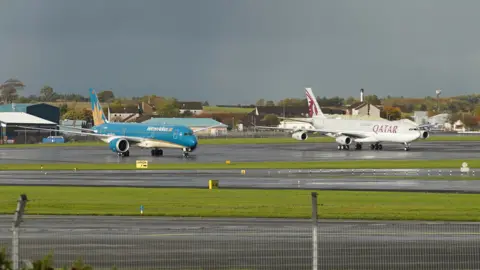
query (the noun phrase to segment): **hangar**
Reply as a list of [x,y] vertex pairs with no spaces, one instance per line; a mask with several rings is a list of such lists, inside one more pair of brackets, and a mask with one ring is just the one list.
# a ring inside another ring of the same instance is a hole
[[60,123],[60,108],[46,103],[37,103],[33,104],[25,103],[12,103],[8,104],[0,105],[0,112],[23,112],[58,124]]
[[51,129],[57,129],[57,125],[55,122],[49,121],[33,115],[23,112],[0,112],[0,122],[1,128],[0,132],[1,144],[10,143],[24,144],[27,143],[38,143],[42,141],[42,138],[50,136],[53,132],[37,130],[31,130],[19,127],[20,126],[40,128]]
[[218,127],[206,129],[201,131],[196,134],[200,135],[217,136],[226,135],[227,131],[227,125],[226,125],[215,120],[210,118],[150,118],[152,119],[142,122],[143,124],[156,125],[182,125],[186,126],[190,128],[194,131],[200,129],[218,125]]

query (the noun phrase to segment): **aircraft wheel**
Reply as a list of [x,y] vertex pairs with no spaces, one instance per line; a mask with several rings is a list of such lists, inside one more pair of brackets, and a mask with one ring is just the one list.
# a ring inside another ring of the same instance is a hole
[[342,145],[338,145],[337,148],[338,150],[342,150]]
[[370,147],[372,151],[373,150],[375,149],[375,145],[373,144],[372,143]]
[[379,151],[380,150],[384,149],[383,148],[383,147],[380,143],[378,146]]

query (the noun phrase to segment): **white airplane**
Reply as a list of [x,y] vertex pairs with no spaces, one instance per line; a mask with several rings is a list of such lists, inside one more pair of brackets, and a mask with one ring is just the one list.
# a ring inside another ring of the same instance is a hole
[[263,129],[272,129],[288,131],[292,132],[292,138],[303,141],[308,138],[307,132],[321,133],[335,139],[338,144],[338,150],[348,150],[351,144],[355,142],[355,150],[361,150],[363,143],[370,143],[371,150],[383,150],[382,142],[389,142],[400,143],[404,145],[404,150],[409,152],[411,142],[421,139],[427,139],[429,136],[428,125],[418,125],[412,122],[401,120],[394,121],[384,120],[366,120],[344,119],[329,119],[323,114],[311,89],[312,88],[305,88],[305,92],[308,102],[310,118],[298,119],[285,118],[281,117],[279,118],[294,121],[307,123],[313,126],[313,129],[299,128],[288,128],[274,127],[256,126],[256,128]]

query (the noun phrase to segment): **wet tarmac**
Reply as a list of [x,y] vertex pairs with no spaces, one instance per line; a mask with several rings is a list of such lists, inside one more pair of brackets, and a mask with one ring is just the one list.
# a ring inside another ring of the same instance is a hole
[[[6,171],[0,172],[0,185],[50,186],[131,187],[144,187],[195,188],[208,188],[209,180],[218,180],[220,188],[276,189],[346,190],[379,191],[410,191],[480,193],[480,179],[472,174],[462,174],[459,169],[445,170],[425,170],[405,169],[407,170],[354,170],[350,171],[340,170],[290,170],[271,171],[267,170],[247,170],[245,176],[238,171],[103,171],[16,171]],[[455,177],[459,180],[436,180],[432,177],[440,176]]]
[[216,162],[222,162],[229,160],[240,162],[251,161],[298,161],[353,160],[375,160],[398,159],[421,160],[446,159],[471,159],[480,157],[480,142],[432,142],[423,141],[413,143],[409,152],[404,151],[402,145],[396,144],[384,144],[384,149],[380,151],[366,149],[359,151],[351,150],[336,150],[336,143],[309,143],[287,144],[213,145],[202,145],[187,159],[182,158],[181,150],[165,149],[163,157],[152,157],[149,150],[132,147],[129,157],[121,157],[109,150],[107,145],[91,147],[56,147],[34,148],[3,148],[0,152],[0,163],[114,163],[129,163],[137,159],[147,160],[151,162],[172,163],[180,163],[197,162],[201,163]]

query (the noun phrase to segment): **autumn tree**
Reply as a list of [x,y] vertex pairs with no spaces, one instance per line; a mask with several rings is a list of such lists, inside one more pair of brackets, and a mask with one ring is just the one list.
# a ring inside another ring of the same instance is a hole
[[389,120],[397,120],[401,119],[402,113],[401,115],[401,110],[397,107],[385,106],[381,114],[382,114],[382,118],[385,118]]
[[454,114],[451,114],[448,119],[448,121],[452,124],[453,124],[459,120],[468,128],[473,128],[478,127],[478,123],[477,119],[474,115],[467,113],[458,113]]

